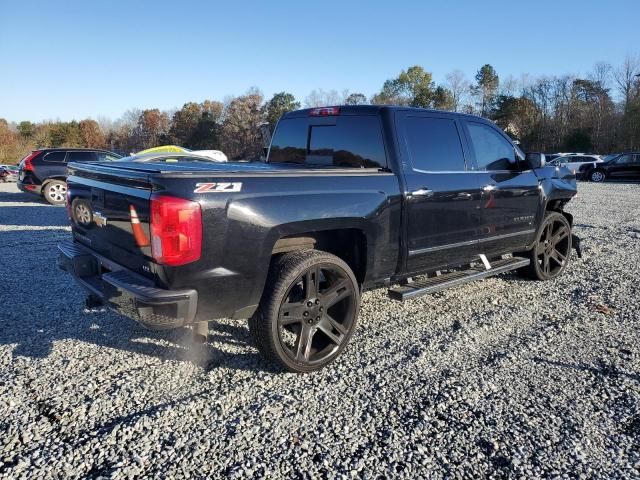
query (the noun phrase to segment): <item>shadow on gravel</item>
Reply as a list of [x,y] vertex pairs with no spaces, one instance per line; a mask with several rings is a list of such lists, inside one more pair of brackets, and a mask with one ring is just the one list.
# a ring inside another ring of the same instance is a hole
[[36,227],[45,226],[68,226],[69,223],[67,217],[66,209],[43,205],[41,206],[24,206],[14,207],[0,206],[0,225],[7,225],[30,226]]
[[218,343],[242,347],[249,346],[249,334],[246,328],[211,321],[208,343],[203,345],[192,341],[192,331],[187,328],[165,331],[149,331],[131,320],[107,313],[82,314],[79,305],[74,305],[77,309],[77,314],[62,325],[55,325],[48,316],[34,325],[35,330],[24,331],[20,326],[19,320],[11,318],[7,328],[0,330],[0,345],[14,344],[13,357],[25,357],[37,359],[44,359],[50,355],[55,341],[74,340],[108,348],[156,358],[165,361],[189,362],[201,368],[205,372],[220,368],[229,368],[235,370],[263,371],[272,373],[276,371],[256,352],[226,352],[210,344]]
[[[101,313],[83,313],[85,293],[73,281],[71,276],[57,267],[57,242],[69,238],[70,233],[63,230],[27,229],[0,231],[0,283],[2,290],[0,309],[0,346],[12,346],[11,356],[44,359],[50,355],[55,342],[69,340],[161,359],[188,362],[201,367],[205,372],[218,368],[257,371],[272,371],[270,366],[255,350],[248,348],[250,341],[248,329],[241,322],[210,322],[209,343],[202,345],[194,343],[189,328],[162,332],[147,330],[135,322],[108,311]],[[66,224],[65,208],[48,210],[60,214],[65,223],[51,221],[53,225],[60,226]],[[0,226],[4,221],[3,211],[9,207],[0,207]],[[21,211],[48,207],[26,207],[15,207]],[[32,221],[26,225],[33,226],[36,222]]]
[[0,192],[0,202],[32,203],[41,203],[46,206],[50,206],[42,197],[38,195],[25,193],[20,191],[15,192]]
[[[154,417],[164,411],[171,410],[177,407],[190,405],[194,401],[201,399],[209,399],[214,398],[218,392],[212,388],[186,395],[136,411],[126,415],[115,417],[104,423],[74,433],[72,438],[66,437],[64,447],[75,451],[81,449],[91,442],[97,435],[106,438],[116,429],[134,425],[142,418]],[[11,452],[14,456],[8,455],[0,466],[0,475],[17,465],[22,458],[28,458],[43,447],[38,445],[20,453]],[[99,459],[87,473],[85,478],[96,478],[109,476],[117,468],[105,459]],[[58,435],[65,436],[64,430],[60,428],[60,422],[57,414],[41,406],[41,414],[49,420]],[[222,413],[222,407],[212,400],[210,407],[214,414],[218,415]]]
[[536,363],[541,363],[562,368],[588,372],[598,376],[613,378],[622,377],[630,379],[635,381],[640,382],[640,374],[627,373],[622,371],[615,365],[602,363],[598,366],[594,366],[586,364],[574,364],[565,362],[549,360],[538,357],[534,357],[533,360]]

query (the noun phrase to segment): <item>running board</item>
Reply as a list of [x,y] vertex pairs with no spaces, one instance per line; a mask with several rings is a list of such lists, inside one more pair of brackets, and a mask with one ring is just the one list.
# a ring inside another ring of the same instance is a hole
[[388,290],[388,294],[392,299],[402,301],[428,294],[434,293],[442,290],[513,270],[519,268],[528,266],[531,261],[527,258],[515,257],[493,261],[489,270],[483,265],[462,271],[456,271],[425,279],[416,281],[394,288]]

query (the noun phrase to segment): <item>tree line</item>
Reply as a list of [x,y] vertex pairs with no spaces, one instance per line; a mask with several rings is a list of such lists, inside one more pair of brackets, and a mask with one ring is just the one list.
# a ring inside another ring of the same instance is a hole
[[224,151],[230,159],[257,158],[263,148],[262,125],[268,125],[272,130],[281,114],[300,108],[336,105],[390,104],[437,109],[480,115],[491,119],[528,150],[545,152],[572,151],[607,153],[619,151],[640,150],[640,56],[627,56],[622,65],[615,67],[603,62],[597,63],[586,76],[568,75],[531,78],[527,75],[500,77],[492,65],[486,64],[480,67],[473,79],[468,79],[459,69],[450,72],[442,84],[435,84],[432,73],[419,66],[412,66],[384,82],[380,91],[369,97],[357,92],[315,89],[301,102],[290,93],[280,91],[267,100],[256,87],[242,95],[219,101],[188,102],[174,111],[163,111],[159,109],[129,110],[118,120],[103,118],[64,122],[54,121],[36,123],[26,120],[13,124],[0,117],[0,163],[14,163],[31,150],[38,147],[79,147],[104,148],[126,154],[159,145],[174,144],[194,149],[215,149]]

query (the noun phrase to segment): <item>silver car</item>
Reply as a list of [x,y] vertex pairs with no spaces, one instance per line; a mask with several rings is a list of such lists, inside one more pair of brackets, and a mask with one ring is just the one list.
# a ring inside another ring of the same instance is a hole
[[572,154],[557,157],[548,163],[552,165],[559,166],[563,166],[569,169],[574,174],[578,175],[581,165],[590,164],[594,165],[598,163],[602,163],[603,159],[598,155]]

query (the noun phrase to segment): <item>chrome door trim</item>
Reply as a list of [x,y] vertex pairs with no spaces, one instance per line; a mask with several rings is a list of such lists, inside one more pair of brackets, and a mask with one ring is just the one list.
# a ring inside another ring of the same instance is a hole
[[530,229],[522,231],[488,237],[477,240],[466,241],[432,247],[409,251],[409,256],[414,256],[446,249],[469,246],[482,243],[523,235],[529,235],[535,233],[536,229]]

